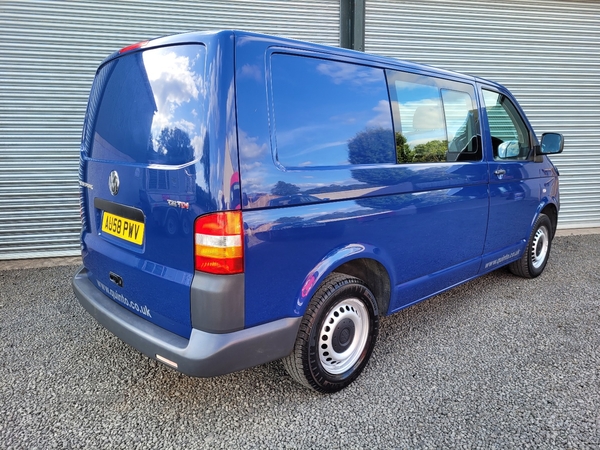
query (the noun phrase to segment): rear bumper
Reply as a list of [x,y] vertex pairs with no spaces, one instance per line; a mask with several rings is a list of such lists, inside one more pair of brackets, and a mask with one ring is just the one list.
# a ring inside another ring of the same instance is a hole
[[186,339],[155,325],[131,312],[107,297],[96,288],[89,278],[87,269],[81,267],[74,277],[72,283],[74,292],[82,306],[102,325],[122,340],[151,358],[161,361],[160,356],[178,365],[165,364],[187,375],[199,377],[212,377],[237,371],[285,357],[292,352],[301,318],[287,318],[250,328],[223,334],[209,333],[193,328],[190,338]]

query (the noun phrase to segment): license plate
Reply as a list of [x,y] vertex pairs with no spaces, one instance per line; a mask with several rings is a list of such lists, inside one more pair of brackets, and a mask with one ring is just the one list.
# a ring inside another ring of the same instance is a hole
[[104,211],[102,221],[102,231],[109,234],[130,242],[140,245],[142,244],[144,236],[144,229],[145,225],[144,223],[124,218]]

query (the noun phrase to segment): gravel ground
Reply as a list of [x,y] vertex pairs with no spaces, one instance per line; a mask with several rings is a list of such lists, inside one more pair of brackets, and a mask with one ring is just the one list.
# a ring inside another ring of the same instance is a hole
[[519,279],[502,269],[383,320],[380,337],[370,363],[356,382],[342,392],[327,397],[296,386],[277,362],[211,380],[185,377],[145,357],[102,329],[79,305],[71,291],[70,279],[77,268],[72,266],[0,272],[0,448],[340,448],[600,448],[600,235],[556,237],[549,264],[542,276],[534,280]]

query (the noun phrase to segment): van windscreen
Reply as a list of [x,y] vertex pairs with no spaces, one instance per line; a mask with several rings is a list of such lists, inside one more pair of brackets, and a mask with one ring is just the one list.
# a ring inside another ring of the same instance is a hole
[[100,68],[93,85],[88,108],[88,121],[84,129],[84,144],[89,156],[94,159],[131,162],[136,163],[178,165],[188,163],[201,155],[206,132],[205,120],[206,114],[205,68],[206,50],[203,45],[194,44],[164,47],[126,54],[109,62]]

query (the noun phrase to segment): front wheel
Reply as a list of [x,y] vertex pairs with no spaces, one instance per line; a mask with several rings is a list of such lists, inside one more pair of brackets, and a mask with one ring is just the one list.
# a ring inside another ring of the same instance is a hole
[[302,321],[293,353],[282,361],[289,375],[303,385],[320,392],[329,393],[339,391],[355,380],[366,366],[375,344],[379,326],[379,315],[376,301],[368,287],[359,279],[342,274],[334,273],[326,278],[311,300]]
[[520,259],[510,264],[509,268],[512,273],[527,278],[534,278],[540,275],[543,271],[547,263],[550,253],[552,238],[552,225],[550,219],[544,214],[540,214],[534,226],[528,242],[526,250]]

